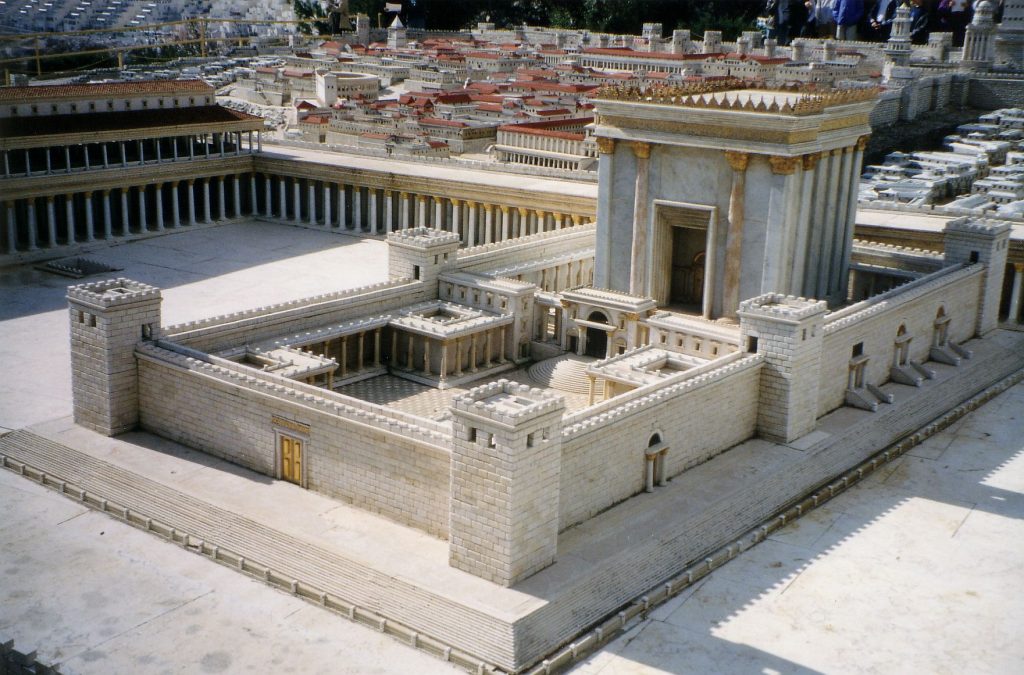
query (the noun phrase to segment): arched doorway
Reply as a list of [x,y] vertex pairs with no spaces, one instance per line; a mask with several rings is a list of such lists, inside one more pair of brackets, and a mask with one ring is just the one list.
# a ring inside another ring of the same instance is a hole
[[[608,336],[606,331],[598,328],[591,327],[587,327],[586,334],[586,338],[585,355],[601,359],[606,358],[607,354],[607,344]],[[609,323],[608,319],[605,314],[599,311],[593,311],[586,319],[591,322],[605,324]]]

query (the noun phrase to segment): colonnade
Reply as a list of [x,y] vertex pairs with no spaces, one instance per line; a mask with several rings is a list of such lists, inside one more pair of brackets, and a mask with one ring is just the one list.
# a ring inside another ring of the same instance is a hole
[[303,346],[304,349],[336,360],[338,364],[331,381],[331,387],[335,383],[343,383],[347,379],[368,374],[381,368],[383,359],[382,346],[382,326],[373,328],[331,338],[318,343]]
[[201,177],[183,180],[163,181],[148,184],[4,201],[0,253],[12,254],[112,239],[148,232],[155,232],[240,216],[249,210],[244,202],[252,183],[245,174],[233,174],[225,176]]
[[252,206],[258,214],[295,223],[335,230],[381,235],[393,231],[422,227],[458,233],[464,245],[469,247],[489,244],[538,233],[559,230],[581,224],[583,219],[581,215],[404,191],[289,176],[261,174],[253,188],[256,201]]
[[1024,313],[1022,313],[1022,305],[1024,305],[1024,263],[1011,263],[1007,265],[1007,273],[1010,277],[1010,296],[1008,305],[1007,322],[1013,324],[1024,324]]
[[442,384],[446,383],[449,377],[460,378],[467,372],[474,373],[507,363],[509,359],[506,342],[507,330],[505,324],[458,338],[442,338],[393,329],[391,333],[391,367],[432,379],[437,379]]
[[103,169],[135,167],[145,165],[233,156],[257,152],[262,148],[260,131],[235,131],[154,138],[86,143],[0,151],[3,177],[37,176]]

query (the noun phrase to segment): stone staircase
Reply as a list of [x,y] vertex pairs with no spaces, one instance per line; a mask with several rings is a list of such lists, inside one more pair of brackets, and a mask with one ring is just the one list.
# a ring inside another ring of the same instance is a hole
[[541,361],[530,367],[528,371],[529,379],[541,386],[551,388],[561,391],[584,395],[588,395],[589,383],[585,368],[597,360],[592,357],[584,357],[569,353]]

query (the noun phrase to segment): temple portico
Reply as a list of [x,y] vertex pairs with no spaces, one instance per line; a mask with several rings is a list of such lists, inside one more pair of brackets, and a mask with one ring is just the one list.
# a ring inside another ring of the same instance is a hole
[[871,89],[817,93],[794,90],[748,89],[739,81],[665,88],[640,96],[627,90],[606,89],[597,97],[598,125],[594,131],[602,158],[599,175],[598,235],[596,245],[595,286],[654,299],[661,306],[675,306],[708,319],[734,317],[740,300],[770,291],[827,299],[834,306],[846,300],[858,176],[869,129],[868,118],[877,94]]

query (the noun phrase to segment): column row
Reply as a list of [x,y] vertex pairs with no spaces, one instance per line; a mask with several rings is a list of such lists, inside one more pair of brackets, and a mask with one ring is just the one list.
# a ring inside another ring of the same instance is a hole
[[253,205],[254,211],[265,216],[326,229],[364,233],[378,235],[414,227],[423,227],[458,233],[464,246],[478,246],[578,225],[585,221],[579,215],[421,194],[403,191],[343,184],[289,176],[261,175],[258,180],[253,178],[253,194],[259,197]]
[[216,133],[67,145],[0,151],[4,177],[66,173],[96,169],[104,169],[189,160],[234,156],[257,151],[261,144],[260,132],[240,132]]
[[246,179],[242,174],[159,183],[35,198],[8,200],[3,203],[4,228],[0,233],[0,251],[7,254],[111,239],[139,233],[150,232],[241,216],[245,210],[243,201]]

